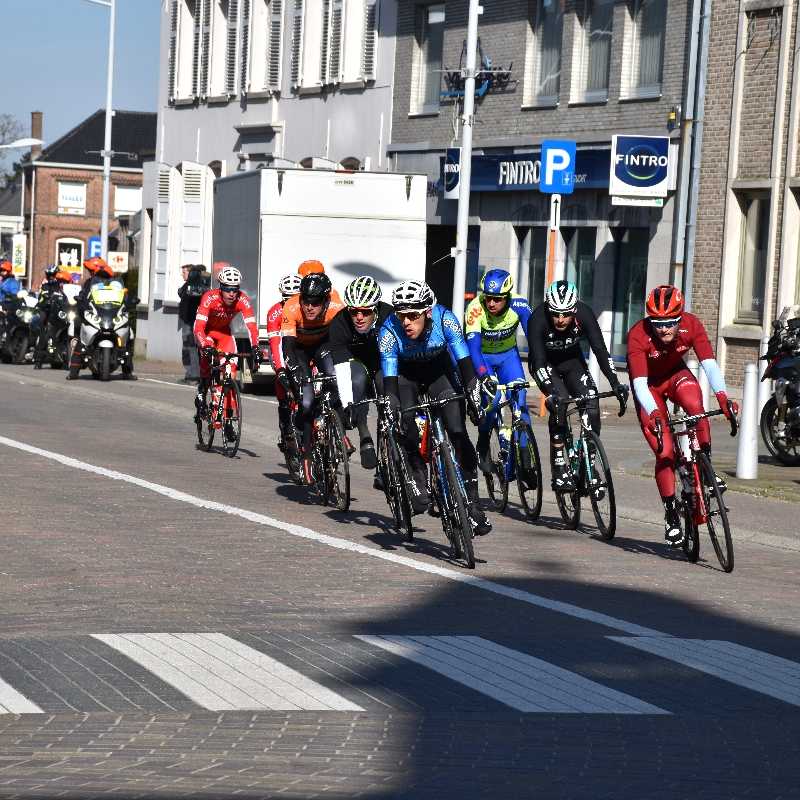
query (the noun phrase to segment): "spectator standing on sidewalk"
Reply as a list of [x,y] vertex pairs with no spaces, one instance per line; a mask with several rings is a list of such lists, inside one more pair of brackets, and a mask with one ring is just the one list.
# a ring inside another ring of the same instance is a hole
[[198,352],[194,339],[193,328],[200,301],[204,292],[210,289],[210,276],[203,265],[186,264],[181,267],[182,275],[184,282],[178,291],[180,300],[178,312],[181,325],[182,345],[182,362],[185,368],[184,383],[197,383],[200,377]]

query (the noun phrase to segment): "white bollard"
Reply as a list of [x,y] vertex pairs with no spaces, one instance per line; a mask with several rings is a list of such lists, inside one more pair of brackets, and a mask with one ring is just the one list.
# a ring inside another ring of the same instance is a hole
[[756,364],[751,363],[745,366],[745,372],[742,403],[740,413],[740,422],[737,458],[736,477],[749,480],[755,480],[758,476],[758,435],[759,419],[758,396],[758,370]]
[[[768,365],[767,360],[758,360],[758,374],[760,381],[758,385],[758,404],[759,416],[765,405],[772,395],[772,380],[762,380]],[[761,341],[760,346],[759,356],[763,355],[767,350],[769,340],[769,336],[765,336]]]

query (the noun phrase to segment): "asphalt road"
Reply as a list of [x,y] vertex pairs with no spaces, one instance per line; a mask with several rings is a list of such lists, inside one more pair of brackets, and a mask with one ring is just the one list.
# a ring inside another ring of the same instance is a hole
[[[603,434],[613,463],[618,463],[619,532],[609,545],[591,531],[565,531],[548,492],[539,525],[525,522],[516,504],[503,516],[493,515],[494,532],[476,541],[478,567],[471,572],[451,563],[437,520],[424,516],[411,546],[392,533],[383,497],[371,489],[371,476],[353,464],[353,508],[345,515],[320,506],[306,490],[290,482],[276,447],[276,407],[269,397],[247,397],[242,448],[234,460],[196,450],[190,390],[163,377],[126,382],[64,381],[62,373],[3,366],[0,373],[0,467],[5,512],[0,530],[0,797],[323,797],[794,798],[800,781],[800,691],[798,505],[730,491],[727,499],[735,525],[736,570],[722,574],[705,539],[698,565],[691,565],[664,545],[659,503],[652,480],[634,474],[647,457],[635,426],[608,417]],[[715,444],[726,432],[715,425]]]

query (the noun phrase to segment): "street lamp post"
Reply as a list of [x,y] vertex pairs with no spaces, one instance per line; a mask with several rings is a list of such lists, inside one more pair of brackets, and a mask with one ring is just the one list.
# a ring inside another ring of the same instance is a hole
[[103,258],[107,258],[107,245],[109,226],[110,189],[110,177],[112,152],[111,145],[112,120],[113,116],[112,97],[115,29],[115,0],[85,0],[94,4],[104,6],[110,9],[107,74],[104,147],[102,152],[103,160],[103,187],[101,221],[101,254]]

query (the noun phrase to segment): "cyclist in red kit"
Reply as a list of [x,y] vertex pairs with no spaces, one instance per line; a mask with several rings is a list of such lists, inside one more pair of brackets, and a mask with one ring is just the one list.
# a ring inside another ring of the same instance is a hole
[[218,274],[219,288],[210,290],[204,293],[200,302],[193,329],[194,336],[200,352],[200,381],[195,402],[201,416],[203,400],[211,375],[210,357],[205,353],[205,348],[213,347],[221,351],[231,353],[236,352],[236,343],[230,329],[230,324],[235,316],[241,313],[250,336],[254,370],[258,368],[260,353],[258,346],[258,331],[253,308],[250,299],[240,288],[242,279],[241,271],[228,264]]
[[[675,286],[662,285],[653,289],[647,297],[645,318],[633,326],[628,333],[627,348],[628,371],[643,434],[656,456],[655,477],[665,510],[665,538],[670,545],[681,546],[683,537],[675,499],[674,444],[670,430],[666,423],[668,416],[666,401],[672,401],[690,415],[704,412],[701,387],[684,361],[684,355],[693,349],[707,377],[721,409],[728,419],[739,412],[737,405],[728,398],[724,378],[715,358],[707,333],[701,321],[694,315],[684,311],[684,297]],[[707,418],[697,424],[698,439],[702,449],[710,458],[711,444],[710,428]],[[663,438],[663,450],[658,452],[656,430],[660,426]],[[726,488],[721,478],[716,477],[721,490]]]
[[281,339],[281,331],[284,305],[288,299],[298,294],[300,290],[301,276],[297,274],[288,274],[281,279],[278,286],[282,299],[273,305],[269,310],[267,316],[267,334],[269,342],[271,360],[276,376],[275,390],[278,403],[279,438],[278,445],[279,450],[283,451],[285,447],[285,439],[284,432],[291,423],[291,414],[287,393],[290,386],[290,381],[286,370]]

